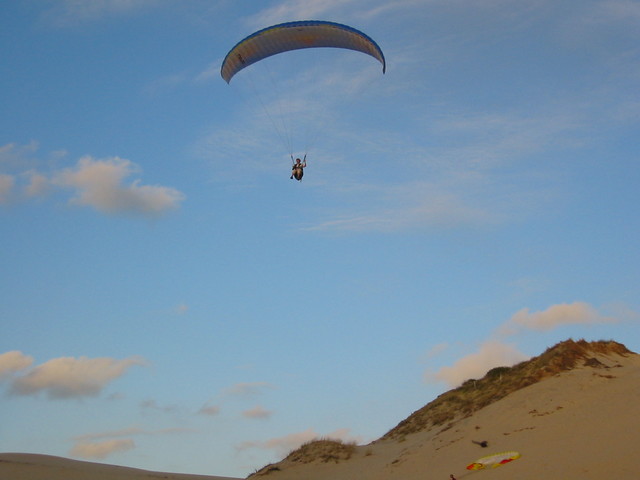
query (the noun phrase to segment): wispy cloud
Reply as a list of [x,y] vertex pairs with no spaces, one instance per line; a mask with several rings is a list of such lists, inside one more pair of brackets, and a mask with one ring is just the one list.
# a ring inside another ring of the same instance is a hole
[[285,0],[275,5],[267,8],[248,19],[247,23],[254,28],[258,28],[281,22],[304,19],[317,19],[334,18],[347,19],[345,21],[361,21],[382,15],[387,15],[396,10],[406,10],[419,5],[423,5],[427,0],[398,0],[394,2],[390,2],[383,0]]
[[198,412],[198,414],[209,416],[216,416],[220,413],[221,409],[220,406],[207,404],[200,408]]
[[[464,226],[492,226],[523,218],[546,207],[561,194],[561,176],[551,170],[547,161],[533,161],[545,152],[580,147],[581,114],[570,109],[539,107],[536,112],[466,111],[444,115],[418,113],[406,129],[392,134],[379,127],[374,129],[347,122],[350,108],[370,108],[390,94],[386,82],[374,80],[381,75],[374,61],[364,75],[352,75],[349,70],[336,69],[318,74],[315,65],[301,70],[282,82],[286,84],[281,97],[273,98],[274,90],[253,92],[263,108],[251,114],[246,110],[236,114],[244,123],[226,125],[201,140],[196,147],[200,155],[211,160],[221,178],[241,168],[233,178],[271,174],[277,162],[264,160],[264,150],[282,151],[277,142],[284,131],[289,139],[312,143],[305,132],[314,131],[314,138],[322,138],[321,149],[311,152],[306,185],[321,189],[341,207],[335,211],[316,211],[317,218],[301,228],[312,231],[378,232],[400,232],[420,228],[437,229]],[[358,91],[357,107],[345,106],[344,98],[353,98],[352,91]],[[295,119],[295,127],[280,123],[280,117]],[[226,160],[231,156],[249,159],[232,165]],[[376,100],[365,101],[373,88]],[[313,103],[318,97],[324,100],[319,107]],[[511,173],[516,165],[520,166],[517,176]],[[279,163],[285,168],[286,159],[282,158]],[[424,137],[434,139],[425,145]]]
[[315,19],[320,17],[327,12],[334,11],[361,1],[359,0],[285,0],[256,14],[248,19],[247,23],[255,28],[259,28],[273,24],[288,21],[303,19]]
[[619,27],[628,26],[628,34],[638,35],[636,26],[638,21],[640,21],[640,6],[636,1],[630,0],[603,0],[605,1],[595,2],[578,18],[584,27],[599,25],[604,25],[608,27],[615,25]]
[[56,3],[49,9],[43,12],[42,17],[44,21],[58,27],[67,27],[86,22],[98,20],[106,17],[131,14],[152,6],[158,5],[164,3],[160,0],[62,0]]
[[[212,416],[216,416],[220,414],[222,410],[221,404],[228,402],[233,403],[237,402],[241,403],[255,399],[255,397],[262,396],[267,392],[276,388],[276,386],[268,382],[240,382],[223,389],[217,397],[206,402],[197,412],[199,415]],[[259,419],[267,418],[273,413],[258,405],[242,412],[242,416],[246,418]]]
[[[557,172],[553,175],[544,163],[533,164],[530,159],[551,147],[558,148],[558,138],[575,126],[571,118],[527,119],[496,115],[489,117],[439,120],[426,127],[441,144],[430,148],[420,147],[408,136],[404,139],[404,147],[397,147],[403,141],[395,138],[385,145],[368,144],[370,158],[392,158],[393,154],[385,151],[390,145],[398,151],[411,152],[403,162],[397,162],[399,168],[388,178],[378,179],[366,168],[352,183],[334,170],[337,180],[323,187],[338,198],[342,198],[340,211],[328,218],[306,228],[312,230],[403,232],[410,229],[494,226],[523,218],[543,209],[562,195]],[[517,177],[507,173],[516,162],[522,167]],[[383,166],[373,162],[371,168]]]
[[273,412],[266,409],[259,405],[243,412],[242,413],[243,417],[253,419],[265,419],[270,418]]
[[75,441],[82,442],[92,442],[98,440],[137,436],[157,436],[178,434],[187,433],[192,433],[193,429],[183,428],[169,428],[153,430],[154,429],[148,429],[138,426],[133,426],[121,429],[101,432],[89,433],[77,436],[73,438]]
[[36,165],[35,155],[39,148],[39,144],[35,141],[31,141],[30,143],[23,145],[15,143],[10,143],[0,146],[0,168],[6,171],[24,170],[28,170]]
[[[156,79],[147,84],[143,89],[143,93],[153,97],[162,95],[172,91],[181,86],[186,84],[191,81],[192,81],[190,77],[187,73],[174,73]],[[194,82],[200,77],[199,75]]]
[[[340,120],[347,109],[334,108],[331,122],[318,121],[325,133],[321,151],[313,152],[323,163],[323,172],[314,169],[313,156],[305,181],[308,188],[321,188],[341,206],[335,210],[313,211],[317,216],[301,228],[316,231],[365,232],[369,231],[400,232],[417,228],[439,229],[454,226],[498,225],[522,220],[547,208],[570,194],[571,180],[566,153],[583,149],[593,141],[594,118],[604,118],[625,106],[626,115],[637,115],[637,103],[629,100],[610,102],[604,94],[595,99],[591,88],[562,95],[553,95],[552,86],[538,97],[522,99],[506,108],[499,104],[488,106],[478,92],[479,106],[470,101],[464,105],[446,95],[451,89],[426,84],[405,88],[401,98],[412,120],[404,133],[392,139],[382,129],[371,131],[356,123],[344,126]],[[407,79],[424,79],[414,71],[446,60],[452,69],[460,64],[460,51],[467,55],[475,49],[466,43],[477,38],[477,25],[469,32],[441,32],[435,36],[424,35],[389,56],[402,71],[402,75],[394,78],[388,75],[375,88],[376,102],[384,102],[388,92]],[[377,11],[390,5],[405,14],[411,5],[424,5],[426,1],[390,2],[335,1],[323,2],[287,0],[266,8],[249,20],[256,27],[294,18],[318,18],[329,12],[351,13],[364,10]],[[264,145],[274,145],[273,135],[245,123],[236,129],[245,133],[245,139],[235,135],[236,126],[225,126],[231,131],[210,136],[208,155],[215,150],[221,158],[250,156],[253,149],[263,161]],[[349,82],[336,72],[326,70],[320,74],[306,67],[286,74],[297,79],[297,86],[286,90],[287,98],[350,98],[343,90]],[[494,21],[523,32],[532,27],[528,13],[534,10],[536,20],[551,13],[549,2],[534,2],[534,6],[500,1],[474,5],[462,21],[466,21],[478,11],[488,18],[496,13]],[[633,18],[637,9],[633,2],[618,0],[602,3],[611,22],[627,13]],[[437,108],[412,112],[410,100],[417,93],[441,103]],[[382,164],[388,173],[392,164],[405,171],[404,180],[392,172],[384,179],[375,179],[369,172]],[[265,161],[254,166],[251,159],[245,164],[250,175],[271,174],[273,162]],[[439,6],[455,12],[470,8],[463,2],[432,1]],[[373,187],[356,202],[352,193],[356,183],[367,183]],[[311,116],[314,108],[307,102],[308,109],[304,116]],[[341,163],[334,169],[324,166],[329,162]],[[605,109],[604,115],[592,114],[598,109]],[[381,138],[385,140],[367,142],[367,138]],[[246,139],[246,130],[252,131],[252,138]],[[360,75],[350,75],[350,79],[361,79]],[[356,169],[357,180],[349,175]],[[439,92],[443,93],[442,99],[435,99]],[[381,197],[392,201],[377,201]]]
[[413,182],[402,185],[380,185],[375,189],[380,193],[373,197],[367,197],[370,201],[366,207],[362,207],[357,212],[353,207],[331,219],[303,228],[309,231],[327,231],[366,232],[375,231],[388,233],[425,227],[432,228],[454,228],[459,226],[496,224],[502,220],[503,214],[473,202],[472,198],[465,198],[461,193],[443,191],[439,186],[424,182]]
[[449,348],[449,344],[444,342],[435,345],[430,348],[423,356],[424,360],[427,361],[438,356]]
[[152,399],[141,401],[140,406],[143,410],[154,410],[159,412],[168,413],[174,413],[178,411],[179,407],[176,405],[160,405],[156,400]]
[[267,382],[241,382],[231,386],[224,390],[223,394],[226,396],[250,396],[255,395],[264,391],[269,390],[275,388],[274,385]]

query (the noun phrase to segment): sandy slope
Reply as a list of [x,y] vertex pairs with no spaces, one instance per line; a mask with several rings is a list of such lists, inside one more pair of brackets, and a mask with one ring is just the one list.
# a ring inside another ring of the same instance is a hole
[[[257,480],[321,480],[447,480],[452,472],[459,479],[465,479],[574,480],[601,480],[609,478],[640,478],[637,465],[637,455],[640,445],[640,355],[631,354],[625,357],[614,355],[593,355],[608,367],[580,367],[547,379],[513,393],[447,428],[441,427],[407,436],[404,441],[389,440],[359,447],[351,459],[337,463],[316,463],[297,465],[283,465],[281,470],[251,478]],[[465,470],[465,466],[481,456],[507,450],[520,451],[522,458],[496,469],[473,472]],[[472,440],[490,442],[486,449],[474,444]]]
[[[357,447],[349,460],[327,463],[316,461],[309,463],[282,462],[272,466],[272,471],[251,476],[252,480],[448,480],[451,472],[460,480],[494,480],[509,479],[530,480],[602,480],[610,478],[639,479],[637,456],[640,443],[640,354],[597,353],[593,355],[604,365],[581,366],[543,380],[513,393],[463,419],[406,436],[401,440],[391,439]],[[137,480],[148,479],[191,480],[220,480],[225,477],[167,474],[70,460],[38,455],[14,454],[0,454],[0,480]],[[500,468],[475,472],[466,471],[465,466],[480,457],[505,450],[515,450],[521,452],[522,458]],[[488,448],[479,447],[471,441],[488,440]]]
[[154,472],[130,468],[78,461],[57,457],[44,455],[11,453],[1,453],[0,458],[0,479],[5,480],[147,480],[161,479],[170,480],[239,480],[226,477],[191,475]]

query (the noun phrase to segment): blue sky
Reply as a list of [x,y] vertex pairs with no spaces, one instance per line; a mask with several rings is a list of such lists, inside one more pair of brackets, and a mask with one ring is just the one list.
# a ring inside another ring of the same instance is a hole
[[[419,407],[467,378],[480,377],[490,368],[523,360],[566,338],[614,339],[640,351],[639,161],[640,89],[640,2],[627,0],[534,1],[382,0],[179,1],[175,0],[25,1],[0,5],[0,237],[0,451],[42,453],[157,470],[243,477],[313,437],[330,436],[365,443],[379,437]],[[281,21],[317,19],[349,24],[374,38],[387,56],[387,73],[372,58],[356,52],[320,49],[283,54],[240,72],[228,86],[218,75],[226,51],[251,32]],[[302,183],[289,180],[289,155],[306,153],[309,163]]]

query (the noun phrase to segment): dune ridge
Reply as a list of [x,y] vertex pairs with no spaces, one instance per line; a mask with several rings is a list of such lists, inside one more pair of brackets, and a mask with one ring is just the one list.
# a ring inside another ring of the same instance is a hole
[[[247,477],[253,480],[448,480],[451,473],[460,479],[477,475],[477,479],[562,480],[601,480],[605,478],[637,478],[636,458],[640,435],[640,356],[614,340],[593,342],[568,340],[549,348],[539,356],[510,367],[496,367],[480,379],[470,379],[459,387],[446,392],[413,413],[377,440],[367,445],[357,445],[325,438],[309,442],[287,455],[282,461],[265,466]],[[31,454],[0,454],[0,478],[11,480],[140,480],[144,479],[195,480],[230,480],[225,477],[160,473]],[[466,470],[466,466],[482,456],[503,451],[518,451],[522,456],[500,468],[475,472]]]
[[637,476],[633,463],[636,447],[640,442],[640,391],[640,356],[615,341],[575,341],[570,339],[549,348],[540,355],[510,367],[496,367],[480,379],[469,379],[459,387],[444,393],[406,418],[379,439],[368,445],[356,446],[328,439],[309,442],[290,454],[280,462],[263,467],[248,478],[268,476],[272,480],[315,479],[346,480],[350,479],[377,480],[448,479],[452,473],[459,479],[474,473],[466,470],[465,466],[481,456],[508,450],[519,450],[523,457],[502,468],[491,471],[491,478],[548,479],[600,479],[612,476]]

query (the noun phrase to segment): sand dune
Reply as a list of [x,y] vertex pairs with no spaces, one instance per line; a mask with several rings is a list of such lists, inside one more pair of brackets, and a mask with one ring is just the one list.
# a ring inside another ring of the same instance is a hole
[[[584,345],[571,342],[561,344],[557,351],[546,352],[517,370],[527,372],[527,380],[537,382],[517,390],[469,415],[413,433],[398,436],[388,435],[370,445],[354,447],[348,460],[340,460],[337,455],[314,459],[310,452],[307,458],[288,459],[260,470],[251,480],[325,480],[448,480],[450,473],[461,479],[577,480],[602,480],[608,478],[638,478],[637,458],[640,436],[640,355],[629,352],[622,345],[611,342]],[[508,450],[520,451],[521,458],[499,468],[474,472],[466,470],[467,465],[482,456]],[[499,396],[500,378],[491,379],[495,394]],[[473,441],[487,441],[488,446],[484,449]],[[540,372],[536,381],[535,368]],[[399,428],[410,422],[400,423]]]
[[161,480],[239,480],[229,477],[221,477],[154,472],[131,468],[92,463],[45,455],[14,453],[1,453],[0,458],[0,479],[5,480]]
[[[451,473],[458,479],[581,480],[602,480],[608,478],[638,478],[637,454],[640,441],[640,356],[613,342],[577,342],[567,341],[522,365],[488,374],[485,378],[448,392],[413,414],[377,442],[362,446],[346,445],[330,441],[313,442],[294,452],[281,462],[267,466],[249,478],[255,480],[448,480]],[[15,454],[0,454],[0,478],[10,480],[136,480],[160,478],[175,480],[217,480],[225,477],[169,474],[110,466],[37,455]],[[520,451],[521,458],[499,468],[474,472],[466,470],[466,465],[485,455],[508,450]],[[487,441],[486,449],[473,442]],[[486,394],[499,399],[491,403]]]

